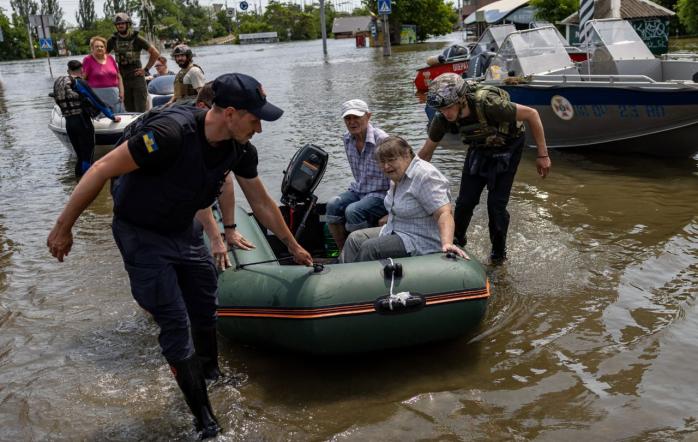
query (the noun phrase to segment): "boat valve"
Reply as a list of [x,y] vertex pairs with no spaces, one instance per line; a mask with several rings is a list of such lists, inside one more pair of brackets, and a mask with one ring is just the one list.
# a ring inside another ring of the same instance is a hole
[[324,269],[324,265],[317,263],[313,263],[313,272],[315,273],[319,273],[323,271]]

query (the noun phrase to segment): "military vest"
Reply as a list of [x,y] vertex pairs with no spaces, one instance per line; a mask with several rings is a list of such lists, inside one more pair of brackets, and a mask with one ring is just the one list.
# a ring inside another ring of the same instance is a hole
[[138,36],[138,31],[131,31],[127,37],[123,37],[117,32],[113,33],[114,45],[113,53],[121,71],[125,69],[130,70],[137,69],[142,67],[140,59],[140,49],[135,49],[134,44],[135,41]]
[[183,98],[191,97],[195,97],[199,94],[194,87],[190,84],[184,84],[184,78],[189,71],[190,71],[192,67],[196,67],[200,69],[203,74],[203,69],[197,65],[192,63],[188,66],[180,70],[175,77],[174,82],[174,92],[173,92],[175,100]]
[[468,102],[468,105],[477,118],[477,122],[459,127],[462,143],[478,147],[494,148],[503,147],[511,141],[524,133],[525,129],[523,122],[518,121],[514,124],[509,122],[501,122],[497,124],[492,124],[488,122],[486,114],[487,98],[489,94],[494,94],[504,102],[510,102],[510,95],[503,89],[494,86],[481,84],[476,87],[474,91],[467,94],[465,98]]
[[[70,76],[64,76],[54,83],[54,99],[60,108],[63,115],[66,116],[77,115],[82,113],[84,98],[78,93],[74,91],[74,78]],[[69,83],[70,88],[70,92],[60,90],[66,88],[66,83]]]
[[206,167],[204,159],[204,147],[197,132],[196,116],[199,110],[182,106],[173,106],[163,110],[152,111],[141,119],[131,124],[124,132],[124,138],[129,138],[139,133],[142,127],[155,119],[166,118],[173,125],[179,126],[182,139],[182,149],[177,159],[166,170],[155,172],[138,169],[119,177],[112,190],[115,216],[134,225],[161,233],[181,232],[190,227],[197,211],[210,206],[218,195],[227,173],[231,168],[236,152],[232,148],[225,159],[211,168]]

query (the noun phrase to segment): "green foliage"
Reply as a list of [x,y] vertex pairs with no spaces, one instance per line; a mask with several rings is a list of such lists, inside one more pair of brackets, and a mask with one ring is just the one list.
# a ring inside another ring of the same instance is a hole
[[270,24],[263,20],[264,19],[253,12],[248,12],[246,13],[238,13],[237,17],[239,26],[238,29],[238,34],[250,33],[265,32],[269,32],[273,30]]
[[234,28],[234,24],[231,18],[228,17],[225,11],[221,10],[216,14],[215,19],[213,23],[213,36],[216,37],[227,35],[232,32]]
[[96,20],[96,16],[94,8],[94,0],[79,0],[79,6],[76,12],[76,20],[80,28],[86,29],[91,28],[94,24]]
[[95,21],[92,28],[88,29],[78,29],[66,35],[65,39],[67,48],[72,54],[87,54],[90,52],[89,45],[89,40],[95,36],[100,36],[107,39],[114,33],[114,27],[111,19],[104,18]]
[[58,5],[58,0],[41,0],[40,14],[52,14],[54,17],[55,31],[61,34],[65,32],[65,22],[63,18],[63,11],[59,4]]
[[30,57],[30,52],[27,37],[26,28],[13,26],[7,16],[4,15],[0,9],[0,25],[4,38],[4,42],[0,43],[0,61],[26,58]]
[[[271,1],[268,5],[262,17],[263,21],[271,26],[271,31],[277,32],[280,41],[317,39],[321,37],[320,18],[320,10],[319,6],[311,5],[306,6],[304,11],[299,5],[288,3],[282,3],[275,1]],[[328,35],[331,31],[331,24],[336,14],[331,3],[326,2],[325,9],[326,31]]]
[[[429,35],[443,35],[452,31],[454,26],[458,20],[458,14],[451,4],[447,4],[444,0],[412,0],[408,2],[391,1],[391,13],[389,16],[389,21],[391,32],[391,42],[396,43],[400,40],[395,36],[399,35],[402,24],[411,24],[417,26],[417,39],[420,41],[427,39]],[[367,6],[374,14],[377,14],[377,0],[362,0],[363,4]]]
[[688,32],[693,33],[698,33],[698,2],[695,0],[678,0],[676,7],[680,22],[684,25]]
[[[16,26],[23,25],[27,24],[29,20],[28,16],[37,14],[38,10],[38,4],[33,0],[9,0],[14,13],[13,18],[13,22]],[[16,18],[20,20],[22,21],[17,21]]]
[[556,23],[579,10],[579,0],[530,0],[529,4],[537,9],[536,18],[547,21],[551,23]]
[[103,12],[106,18],[112,20],[116,13],[121,12],[126,12],[130,14],[135,9],[137,9],[140,2],[136,2],[130,6],[128,0],[105,0],[103,7]]

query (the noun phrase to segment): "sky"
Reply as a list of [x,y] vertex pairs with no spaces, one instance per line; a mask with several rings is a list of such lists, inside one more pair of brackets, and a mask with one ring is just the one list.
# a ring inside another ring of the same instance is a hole
[[[79,4],[79,0],[58,0],[63,12],[64,19],[67,23],[75,25],[76,23],[75,15]],[[332,3],[338,11],[350,12],[356,7],[361,7],[361,0],[324,0],[328,3]],[[265,8],[269,0],[245,0],[249,5],[248,10],[254,10],[255,6],[259,9]],[[12,10],[10,4],[10,0],[0,0],[0,7],[7,16],[11,16]],[[94,0],[95,4],[95,12],[99,17],[103,17],[103,6],[104,0]],[[226,4],[226,0],[199,0],[199,4],[203,6],[208,6],[215,3]],[[309,5],[313,3],[313,0],[282,0],[283,3],[287,3],[304,4]],[[240,0],[227,0],[227,7],[234,7],[240,11],[239,5]],[[39,5],[41,0],[36,0]]]

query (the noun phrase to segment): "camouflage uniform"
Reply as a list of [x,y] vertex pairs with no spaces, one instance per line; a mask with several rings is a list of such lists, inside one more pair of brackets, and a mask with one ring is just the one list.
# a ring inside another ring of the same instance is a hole
[[524,145],[524,125],[516,119],[516,105],[510,101],[508,93],[502,89],[487,85],[478,85],[474,82],[459,80],[457,74],[443,74],[433,81],[430,87],[430,100],[439,108],[439,96],[444,106],[456,102],[469,107],[471,113],[466,117],[450,123],[440,112],[435,115],[429,127],[429,139],[439,142],[447,132],[459,133],[463,144],[469,147],[463,167],[459,193],[456,203],[454,216],[455,222],[454,242],[464,246],[467,241],[466,232],[476,206],[479,202],[481,194],[486,185],[488,192],[487,203],[490,239],[492,244],[492,260],[499,260],[506,257],[506,239],[510,217],[506,208]]
[[138,31],[130,30],[126,37],[121,36],[118,32],[114,33],[107,42],[107,52],[113,52],[119,66],[119,70],[122,77],[124,89],[124,106],[126,111],[131,112],[145,112],[147,103],[147,91],[145,77],[135,75],[136,70],[142,68],[140,58],[140,54],[142,50],[148,51],[151,46],[146,40],[138,35]]

